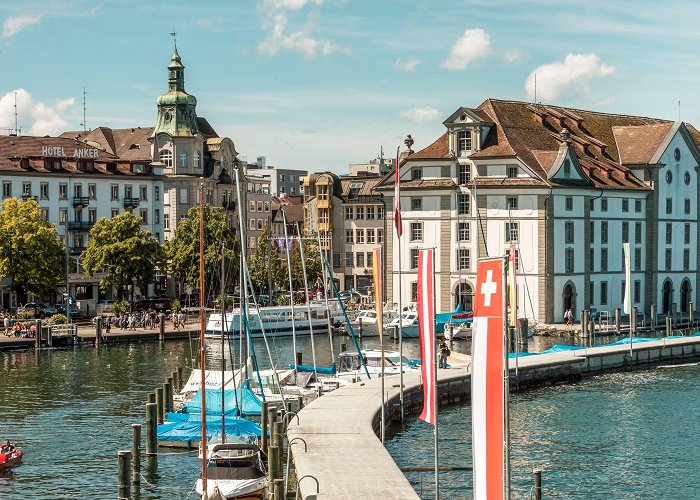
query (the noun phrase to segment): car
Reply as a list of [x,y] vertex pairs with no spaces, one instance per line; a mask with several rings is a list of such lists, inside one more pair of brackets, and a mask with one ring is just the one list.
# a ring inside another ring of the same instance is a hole
[[18,311],[29,311],[33,312],[34,316],[38,318],[43,318],[51,316],[58,313],[57,308],[48,304],[42,303],[27,303],[25,306],[18,308]]
[[[70,312],[70,316],[73,317],[77,316],[79,313],[78,307],[72,304],[69,307]],[[59,302],[56,306],[57,312],[66,315],[66,309],[64,304]]]

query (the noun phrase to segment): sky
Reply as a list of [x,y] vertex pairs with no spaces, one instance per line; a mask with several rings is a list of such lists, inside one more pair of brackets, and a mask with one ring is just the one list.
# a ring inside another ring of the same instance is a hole
[[22,135],[53,135],[83,128],[83,89],[86,88],[86,128],[154,126],[156,114],[155,99],[167,90],[167,65],[173,50],[173,30],[185,70],[185,89],[198,98],[197,113],[209,121],[220,136],[231,137],[240,155],[253,162],[259,155],[277,167],[345,173],[349,163],[362,163],[378,157],[381,149],[391,158],[408,133],[415,139],[414,151],[429,145],[445,131],[442,122],[460,106],[476,107],[488,97],[539,102],[607,112],[651,116],[700,124],[700,63],[698,56],[700,2],[691,1],[565,0],[213,0],[203,1],[117,0],[0,0],[0,135],[14,128],[15,94]]

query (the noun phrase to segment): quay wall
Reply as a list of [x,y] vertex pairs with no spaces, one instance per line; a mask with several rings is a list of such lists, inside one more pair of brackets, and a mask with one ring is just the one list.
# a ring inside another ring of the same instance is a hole
[[[292,419],[288,429],[288,437],[297,473],[301,499],[336,499],[379,498],[414,499],[419,498],[378,437],[381,431],[381,379],[374,379],[366,382],[352,384],[318,398],[299,412],[298,419]],[[517,360],[509,359],[511,392],[564,383],[578,382],[583,378],[610,372],[647,369],[666,364],[700,361],[700,337],[685,337],[636,343],[630,345],[596,347],[565,352],[522,357]],[[469,368],[438,370],[438,396],[440,405],[465,403],[470,401],[471,383]],[[404,375],[404,399],[406,416],[417,413],[422,408],[422,389],[419,373],[409,373]],[[400,421],[400,395],[399,378],[395,376],[385,378],[385,409],[387,426]],[[313,479],[318,480],[318,493]]]

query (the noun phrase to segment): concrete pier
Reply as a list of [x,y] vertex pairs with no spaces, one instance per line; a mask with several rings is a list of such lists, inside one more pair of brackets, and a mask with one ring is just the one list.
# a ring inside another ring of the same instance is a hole
[[[329,393],[312,402],[299,412],[299,420],[293,419],[288,428],[288,440],[300,438],[307,443],[307,451],[301,446],[292,447],[292,451],[298,477],[312,476],[318,480],[320,492],[316,495],[316,483],[310,478],[302,481],[299,490],[302,499],[400,498],[413,499],[420,498],[379,440],[381,405],[381,380],[375,379],[363,383],[356,383]],[[515,380],[515,359],[509,361],[512,391],[578,381],[583,378],[608,372],[646,369],[665,364],[700,360],[700,336],[642,342],[627,345],[586,348],[573,351],[523,357],[518,359],[518,378]],[[438,387],[439,403],[443,405],[469,401],[471,385],[469,368],[438,370]],[[417,413],[422,405],[422,390],[418,373],[404,374],[406,412]],[[386,379],[386,413],[388,422],[399,420],[399,379],[395,376]]]

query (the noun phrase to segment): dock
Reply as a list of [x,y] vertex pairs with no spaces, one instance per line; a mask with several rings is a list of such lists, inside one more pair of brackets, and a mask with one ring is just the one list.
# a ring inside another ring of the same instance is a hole
[[[301,498],[309,500],[316,499],[393,498],[400,499],[418,499],[418,496],[379,439],[381,406],[381,380],[374,379],[363,383],[355,383],[324,395],[307,405],[289,425],[288,436],[297,473]],[[585,378],[605,373],[649,369],[660,365],[700,360],[700,336],[656,340],[625,345],[595,347],[563,352],[522,357],[517,360],[517,379],[515,358],[509,360],[511,392],[564,383],[574,383]],[[471,386],[469,366],[438,370],[438,399],[441,406],[469,402]],[[419,373],[408,373],[403,376],[406,416],[418,413],[422,406],[422,390]],[[400,421],[399,396],[400,389],[398,376],[385,379],[387,397],[385,404],[387,426]]]

